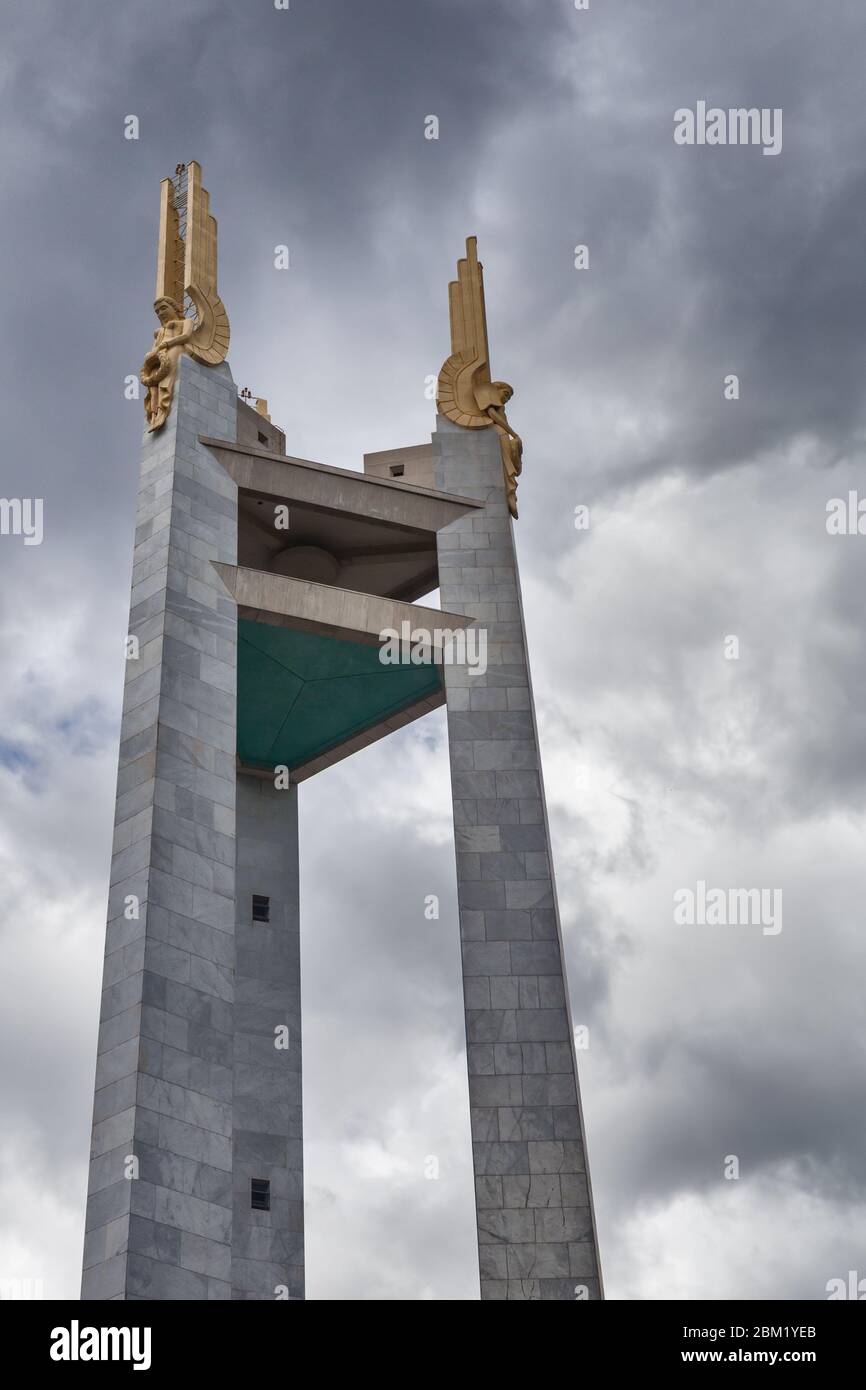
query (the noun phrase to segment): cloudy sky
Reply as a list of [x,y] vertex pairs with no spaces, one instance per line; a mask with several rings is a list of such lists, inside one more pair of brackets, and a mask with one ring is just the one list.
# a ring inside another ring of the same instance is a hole
[[[231,318],[233,376],[267,398],[292,454],[357,469],[365,452],[426,440],[435,422],[424,384],[448,353],[447,285],[467,233],[477,233],[485,271],[494,374],[515,383],[511,419],[526,441],[517,531],[575,1021],[590,1029],[581,1076],[607,1295],[619,1299],[824,1298],[827,1279],[866,1272],[864,968],[866,789],[864,537],[827,535],[826,502],[866,486],[866,133],[862,73],[866,18],[863,0],[590,0],[588,12],[565,0],[293,0],[285,13],[268,0],[3,0],[2,109],[2,496],[44,498],[44,543],[0,537],[0,1276],[42,1279],[48,1297],[77,1296],[141,419],[123,389],[150,342],[159,180],[181,160],[199,159],[220,225],[220,289]],[[440,711],[301,787],[308,1297],[319,1299],[464,1299],[478,1296],[444,716]],[[783,110],[783,151],[674,144],[674,111],[698,104]],[[672,895],[702,880],[712,887],[781,889],[784,927],[676,925]],[[425,921],[424,895],[441,894],[441,920]],[[273,269],[276,244],[290,246],[290,270]],[[575,245],[589,246],[589,269],[575,270]],[[126,116],[139,117],[139,140],[124,140]],[[589,530],[574,529],[576,506],[589,506]],[[439,1181],[425,1179],[426,1156],[439,1157]],[[427,116],[439,117],[439,140],[424,139]],[[724,398],[728,375],[739,377],[739,400]]]

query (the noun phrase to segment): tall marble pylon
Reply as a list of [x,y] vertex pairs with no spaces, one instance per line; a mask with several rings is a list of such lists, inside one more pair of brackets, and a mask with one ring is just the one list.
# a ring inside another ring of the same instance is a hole
[[146,434],[142,452],[123,711],[99,1035],[82,1291],[83,1298],[201,1299],[230,1296],[231,1280],[235,881],[236,863],[235,788],[237,609],[211,561],[237,561],[237,488],[198,440],[199,431],[235,438],[238,395],[226,365],[210,369],[184,355],[179,363],[172,409],[161,431]]
[[[482,1298],[597,1299],[601,1287],[513,536],[523,446],[504,413],[512,388],[490,378],[480,265],[471,239],[451,293],[452,353],[440,374],[439,419],[432,443],[368,454],[361,473],[290,456],[264,402],[236,390],[226,359],[230,325],[216,285],[216,226],[196,163],[162,183],[154,340],[141,371],[145,408],[94,1102],[82,1297],[91,1300],[299,1300],[305,1298],[298,784],[437,707],[448,705]],[[416,602],[439,587],[442,608]]]
[[468,617],[487,635],[487,668],[449,665],[445,671],[479,1251],[482,1299],[571,1300],[602,1296],[574,1045],[514,540],[499,441],[493,430],[470,432],[440,415],[433,443],[436,487],[485,499],[483,507],[438,534],[442,606]]
[[437,536],[442,604],[470,618],[487,637],[487,663],[445,667],[481,1285],[483,1299],[560,1300],[600,1298],[602,1289],[574,1044],[513,530],[524,447],[504,412],[514,389],[492,378],[482,271],[475,238],[469,238],[449,293],[452,350],[439,375],[437,398],[440,413],[432,443],[436,487],[480,500],[483,508],[457,521]]

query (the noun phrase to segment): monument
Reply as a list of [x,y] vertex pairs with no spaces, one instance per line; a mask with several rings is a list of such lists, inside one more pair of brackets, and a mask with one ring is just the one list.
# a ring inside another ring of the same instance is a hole
[[[94,1105],[82,1296],[90,1300],[301,1299],[305,1296],[298,844],[298,784],[442,704],[447,708],[482,1299],[583,1301],[603,1296],[513,534],[523,447],[505,415],[512,387],[491,377],[481,264],[472,238],[450,289],[451,351],[439,375],[437,424],[430,443],[365,455],[363,473],[292,457],[264,402],[237,392],[226,361],[230,323],[217,291],[217,229],[195,162],[162,183],[155,311],[160,323],[142,369],[145,411]],[[439,588],[441,609],[417,602]]]

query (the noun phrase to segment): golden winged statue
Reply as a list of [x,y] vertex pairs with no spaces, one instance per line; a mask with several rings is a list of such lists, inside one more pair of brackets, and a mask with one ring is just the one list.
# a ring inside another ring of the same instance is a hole
[[483,268],[477,257],[477,237],[468,237],[466,244],[466,257],[458,260],[458,279],[449,284],[449,298],[452,350],[438,375],[437,404],[439,411],[456,424],[468,429],[495,428],[499,436],[509,511],[517,519],[517,479],[522,470],[522,440],[510,426],[504,408],[513,395],[513,389],[508,383],[491,379],[483,280]]
[[[201,168],[196,162],[178,166],[175,180],[168,178],[161,181],[160,224],[155,309],[160,324],[141,370],[141,382],[145,388],[144,407],[149,432],[162,428],[171,409],[179,356],[185,352],[204,365],[217,365],[224,361],[229,347],[230,329],[227,313],[217,292],[217,224],[209,209],[209,196],[201,183]],[[184,301],[190,304],[194,317],[185,316]]]

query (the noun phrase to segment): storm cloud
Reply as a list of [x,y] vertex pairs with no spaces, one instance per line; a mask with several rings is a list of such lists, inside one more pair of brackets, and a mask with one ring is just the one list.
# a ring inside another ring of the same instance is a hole
[[[199,159],[220,227],[220,290],[232,320],[232,373],[268,401],[291,454],[358,469],[364,452],[423,442],[435,424],[426,384],[448,353],[447,284],[467,234],[479,235],[495,374],[516,386],[510,417],[526,442],[517,536],[575,1022],[589,1030],[579,1061],[607,1296],[617,1298],[824,1298],[827,1280],[866,1268],[863,937],[866,746],[863,536],[827,534],[826,502],[864,487],[866,344],[866,123],[861,92],[866,13],[860,0],[653,0],[549,0],[293,0],[288,12],[239,0],[4,2],[0,88],[3,119],[0,381],[4,426],[0,494],[44,499],[44,543],[0,535],[0,1253],[0,1278],[41,1278],[49,1297],[77,1296],[141,419],[123,388],[151,341],[158,182],[182,160]],[[446,736],[441,711],[301,786],[308,1297],[316,1299],[466,1299],[478,1296]],[[784,110],[784,150],[675,145],[674,112],[697,103]],[[673,894],[697,883],[782,890],[785,928],[677,925]],[[274,246],[289,246],[290,270],[274,270]],[[424,918],[429,893],[441,898],[439,921]],[[128,115],[139,117],[139,140],[123,139]]]

